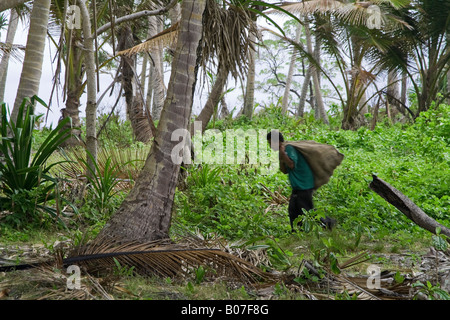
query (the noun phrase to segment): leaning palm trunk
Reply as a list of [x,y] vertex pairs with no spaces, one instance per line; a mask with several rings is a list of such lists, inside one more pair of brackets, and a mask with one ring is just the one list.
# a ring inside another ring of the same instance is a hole
[[202,33],[202,18],[206,2],[205,0],[183,0],[182,5],[182,17],[176,50],[172,66],[172,72],[167,95],[153,144],[144,166],[132,189],[115,214],[107,223],[100,233],[99,237],[117,237],[121,239],[150,241],[168,237],[173,201],[180,165],[177,161],[172,161],[172,153],[179,141],[172,141],[172,134],[174,130],[179,129],[187,130],[191,113],[198,61],[198,51]]
[[38,95],[44,55],[45,43],[47,32],[47,28],[49,17],[49,12],[51,0],[35,0],[33,3],[33,8],[30,20],[29,34],[28,35],[22,72],[16,97],[13,109],[11,113],[11,118],[13,122],[16,122],[19,108],[24,98]]
[[298,110],[298,117],[303,117],[306,99],[307,94],[309,85],[310,85],[311,77],[312,71],[311,73],[311,68],[309,67],[306,72],[302,86],[301,94],[300,96]]
[[397,74],[393,71],[389,71],[388,74],[388,78],[387,97],[388,104],[386,105],[391,109],[390,112],[392,113],[392,117],[395,117],[399,110],[404,111],[400,108],[399,103],[400,99],[401,99],[400,95],[399,80]]
[[[228,77],[229,71],[223,65],[219,65],[218,70],[218,74],[213,86],[211,92],[205,105],[196,120],[200,122],[202,127],[202,132],[204,132],[216,108],[219,103]],[[193,125],[191,125],[191,135],[194,135]]]

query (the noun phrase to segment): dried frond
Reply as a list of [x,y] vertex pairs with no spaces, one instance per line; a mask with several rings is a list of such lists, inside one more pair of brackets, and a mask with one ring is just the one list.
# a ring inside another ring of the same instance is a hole
[[215,276],[223,276],[238,279],[246,283],[253,283],[259,281],[271,279],[272,275],[262,271],[249,262],[218,249],[210,248],[193,248],[179,244],[175,244],[168,239],[142,243],[137,241],[121,242],[109,239],[96,239],[95,241],[75,250],[64,260],[64,264],[77,264],[86,269],[88,273],[104,272],[115,267],[117,261],[122,266],[134,267],[135,271],[140,274],[167,277],[185,277],[201,266],[207,270],[211,270]]
[[[20,299],[27,300],[83,300],[99,298],[105,298],[105,294],[98,294],[100,286],[95,287],[91,286],[92,281],[87,282],[84,276],[80,283],[80,288],[73,290],[67,290],[68,277],[71,275],[49,265],[41,265],[39,267],[21,272],[16,272],[9,276],[7,280],[0,283],[0,292],[3,292],[6,299],[10,296],[20,296]],[[32,290],[28,289],[32,287]]]
[[20,62],[22,61],[23,57],[22,50],[23,52],[25,50],[25,46],[13,44],[13,45],[1,42],[0,43],[0,61],[4,55],[8,55],[12,58]]
[[243,75],[247,74],[248,53],[250,48],[253,48],[253,44],[250,39],[249,33],[257,34],[257,29],[250,13],[243,8],[231,5],[226,10],[213,0],[208,0],[203,19],[204,23],[203,28],[202,64],[204,67],[209,63],[214,64],[216,61],[229,71],[233,77],[237,78],[239,74]]
[[142,43],[135,46],[131,48],[118,52],[118,55],[125,55],[129,56],[140,53],[144,52],[148,52],[154,50],[156,50],[162,47],[172,47],[177,40],[179,28],[179,23],[177,23],[158,34],[148,39]]
[[[344,1],[332,0],[308,0],[310,1],[293,2],[285,2],[280,5],[281,8],[291,13],[301,15],[330,14],[351,25],[366,25],[370,18],[373,17],[373,6],[380,6],[380,22],[383,27],[383,30],[391,32],[392,31],[401,28],[411,28],[411,26],[401,19],[390,13],[391,10],[383,10],[382,8],[400,9],[406,6],[408,1],[400,0],[396,1],[378,0],[358,2],[346,3]],[[267,14],[283,14],[282,11],[274,10],[269,10]]]
[[[342,2],[334,0],[309,0],[311,1],[291,2],[284,2],[279,6],[283,9],[291,13],[296,14],[302,15],[319,13],[334,12],[340,9],[345,5]],[[280,11],[276,10],[271,10],[266,13],[271,14],[285,14]]]

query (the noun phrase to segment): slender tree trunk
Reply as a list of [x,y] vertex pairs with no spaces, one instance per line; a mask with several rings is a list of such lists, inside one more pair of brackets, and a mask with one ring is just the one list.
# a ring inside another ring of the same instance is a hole
[[[3,54],[0,65],[0,102],[4,102],[4,96],[6,84],[7,75],[9,63],[10,53],[8,52]],[[18,15],[15,9],[11,9],[10,12],[9,22],[7,34],[5,44],[9,46],[13,45],[14,40],[17,29],[18,23]]]
[[173,141],[172,135],[176,129],[188,130],[189,121],[191,113],[198,63],[199,46],[202,34],[202,19],[206,0],[183,0],[182,5],[182,15],[178,40],[172,67],[172,72],[167,95],[155,138],[144,166],[132,189],[117,211],[100,233],[98,237],[117,238],[124,240],[133,240],[150,241],[163,238],[167,238],[170,226],[173,199],[181,162],[173,160],[173,151],[180,141]]
[[388,77],[387,82],[388,80],[387,95],[387,100],[390,107],[391,113],[393,119],[394,121],[395,117],[398,113],[400,108],[399,103],[401,97],[400,96],[400,90],[399,79],[397,75],[394,71],[389,71],[388,73]]
[[220,119],[224,119],[229,116],[230,112],[229,113],[228,107],[226,102],[225,97],[223,94],[220,102],[221,104],[221,106]]
[[406,105],[407,101],[407,82],[408,78],[407,74],[403,74],[402,76],[401,87],[401,103],[404,105]]
[[[447,93],[448,95],[447,100],[447,104],[449,104],[450,106],[450,60],[447,64],[449,67],[448,71],[447,72]],[[446,40],[447,48],[447,52],[449,52],[450,54],[450,27],[447,28]]]
[[[244,102],[243,113],[248,119],[251,119],[253,114],[254,100],[254,96],[256,64],[255,60],[256,58],[256,52],[253,48],[249,48],[249,57],[248,74],[246,86],[246,90]],[[254,43],[257,37],[252,33],[250,33],[249,38],[250,42]]]
[[[155,120],[159,120],[164,103],[165,93],[165,88],[163,74],[163,65],[162,52],[163,48],[160,46],[151,53],[153,63],[151,67],[152,71],[152,88],[153,86],[152,118]],[[152,37],[162,31],[162,22],[160,17],[155,16],[151,16],[149,19],[149,33]]]
[[[122,86],[124,90],[128,116],[132,127],[134,136],[137,141],[146,142],[151,138],[152,134],[151,126],[144,107],[143,93],[140,88],[137,81],[137,76],[135,68],[136,64],[136,56],[131,56],[121,55]],[[136,44],[133,39],[133,31],[129,25],[125,25],[120,28],[118,39],[119,37],[118,50],[124,50],[132,47]]]
[[[321,81],[320,83],[321,76],[319,68],[315,68],[313,75],[313,81],[316,82],[315,87],[315,91],[317,91],[316,95],[317,107],[319,111],[320,118],[322,119],[324,123],[328,125],[329,121],[328,116],[325,109],[325,106],[321,89]],[[320,38],[316,35],[316,42],[314,51],[314,55],[317,62],[318,63],[320,64],[321,58],[321,42]],[[315,73],[317,80],[314,80],[314,73]]]
[[[202,126],[202,132],[204,132],[217,106],[220,101],[228,76],[228,70],[219,64],[217,77],[212,88],[211,92],[205,105],[199,115],[196,119],[196,121],[200,121]],[[193,124],[191,126],[191,133],[192,137],[195,134]]]
[[[309,65],[312,69],[312,77],[314,89],[315,98],[316,102],[317,113],[319,116],[319,118],[323,120],[325,124],[329,124],[328,117],[325,111],[325,109],[321,91],[320,87],[319,76],[319,70],[314,66]],[[311,54],[313,54],[316,61],[320,61],[320,52],[319,54],[320,46],[320,42],[318,41],[316,42],[316,46],[314,51],[313,51],[310,31],[309,26],[305,23],[305,28],[307,44],[308,52]]]
[[[91,31],[91,25],[89,12],[84,0],[78,0],[77,2],[81,10],[83,35],[84,39],[83,41],[85,53],[85,58],[87,90],[86,119],[86,138],[87,164],[93,169],[95,168],[95,164],[97,160],[97,132],[96,128],[97,114],[97,89],[96,68],[94,48],[94,40]],[[89,157],[89,153],[93,158]]]
[[82,42],[81,33],[77,30],[72,30],[68,40],[71,44],[68,49],[69,53],[68,54],[69,56],[66,62],[66,82],[65,84],[67,95],[65,107],[61,111],[61,120],[69,116],[73,120],[66,126],[73,128],[71,131],[72,136],[62,144],[62,147],[72,147],[80,145],[81,133],[80,129],[74,129],[82,127],[79,116],[80,98],[83,92],[83,82],[84,72],[82,66],[84,63],[84,54],[78,44]]
[[30,19],[30,24],[26,47],[24,61],[18,89],[13,109],[11,113],[11,120],[15,122],[17,118],[19,106],[24,98],[38,95],[41,77],[48,23],[51,0],[35,0],[33,3],[33,7]]
[[[282,113],[284,114],[287,112],[290,93],[291,84],[293,79],[293,75],[295,70],[297,55],[298,51],[296,47],[295,49],[294,47],[290,62],[290,64],[286,81],[286,84],[284,93],[282,101]],[[295,40],[296,43],[299,43],[301,34],[301,24],[299,23],[296,29]]]
[[305,104],[308,91],[309,83],[310,85],[312,70],[309,66],[306,72],[302,86],[298,109],[298,117],[303,117],[304,113]]

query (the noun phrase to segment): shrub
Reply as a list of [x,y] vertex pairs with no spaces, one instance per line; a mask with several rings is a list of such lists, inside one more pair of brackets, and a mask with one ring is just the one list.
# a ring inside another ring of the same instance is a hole
[[36,101],[46,106],[42,100],[35,96],[31,98],[25,98],[20,106],[16,122],[9,120],[7,116],[7,108],[5,102],[1,106],[1,135],[0,150],[2,157],[0,164],[0,184],[2,192],[0,199],[0,210],[14,213],[4,218],[16,225],[20,225],[32,221],[37,217],[37,213],[45,212],[54,217],[58,216],[58,206],[54,208],[48,205],[49,201],[55,200],[60,202],[57,185],[57,179],[49,174],[49,170],[60,162],[47,166],[46,163],[49,158],[58,148],[60,144],[70,136],[70,129],[62,129],[71,118],[64,119],[48,136],[33,155],[33,135],[36,122],[41,116],[33,114]]

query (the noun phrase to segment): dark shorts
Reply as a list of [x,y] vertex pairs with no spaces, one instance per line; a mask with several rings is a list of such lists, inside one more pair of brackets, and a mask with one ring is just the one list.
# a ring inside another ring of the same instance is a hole
[[[293,190],[290,199],[288,208],[290,223],[292,231],[294,231],[294,222],[299,216],[304,214],[304,210],[309,211],[314,209],[313,198],[314,189],[309,189],[307,190]],[[336,222],[333,218],[327,217],[323,218],[319,218],[324,227],[331,230],[335,226]],[[302,225],[300,221],[297,225],[297,227],[301,227]]]
[[304,214],[303,209],[307,211],[314,209],[313,198],[313,189],[309,189],[307,190],[293,190],[290,199],[288,209],[291,227],[294,230],[293,223],[298,216]]

